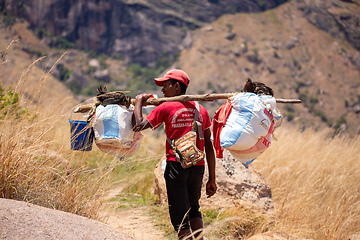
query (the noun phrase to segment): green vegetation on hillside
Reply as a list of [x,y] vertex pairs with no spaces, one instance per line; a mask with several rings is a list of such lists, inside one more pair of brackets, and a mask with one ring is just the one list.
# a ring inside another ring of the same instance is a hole
[[0,119],[2,119],[9,115],[14,116],[12,117],[18,118],[25,114],[27,110],[21,107],[20,106],[19,97],[18,93],[11,89],[10,85],[7,91],[3,89],[1,83],[0,85]]

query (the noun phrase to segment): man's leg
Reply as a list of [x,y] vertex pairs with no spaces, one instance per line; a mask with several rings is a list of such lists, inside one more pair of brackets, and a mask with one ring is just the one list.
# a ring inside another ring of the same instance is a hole
[[[197,240],[202,240],[203,224],[202,218],[198,217],[197,217],[190,219],[190,224],[192,231],[194,235]],[[197,238],[200,234],[201,236],[201,238]]]
[[178,238],[182,240],[191,239],[192,239],[190,230],[188,229],[183,229],[179,231],[178,234]]
[[[189,229],[185,229],[181,230],[178,234],[179,239],[185,240],[186,239],[193,239],[192,237],[193,235],[196,239],[197,240],[202,240],[203,224],[202,218],[198,217],[190,219],[190,225],[192,230],[192,234]],[[202,237],[199,237],[200,236]]]
[[166,182],[168,202],[169,206],[169,210],[171,221],[175,231],[177,231],[180,239],[188,239],[185,237],[191,234],[190,230],[188,214],[190,207],[188,198],[187,185],[188,174],[189,170],[181,167],[180,163],[176,162],[167,162],[167,164],[164,175]]
[[188,187],[189,200],[191,208],[189,212],[189,221],[192,232],[195,237],[200,237],[195,239],[199,240],[198,239],[200,240],[204,238],[202,238],[203,227],[203,223],[201,213],[199,210],[199,200],[201,196],[201,192],[202,182],[204,171],[204,166],[195,166],[191,168],[191,173],[189,178]]

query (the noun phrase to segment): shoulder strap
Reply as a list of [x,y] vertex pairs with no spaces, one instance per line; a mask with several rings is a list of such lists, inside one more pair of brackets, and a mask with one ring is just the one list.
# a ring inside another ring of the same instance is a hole
[[173,147],[172,141],[170,140],[168,136],[166,136],[167,140],[171,147]]
[[198,120],[197,122],[200,113],[199,110],[199,106],[198,102],[195,101],[195,111],[194,120],[194,124],[196,124],[196,127],[198,135],[200,140],[204,140],[204,138],[202,130],[202,125]]
[[195,108],[194,121],[197,121],[199,116],[199,106],[198,102],[195,101],[194,104],[195,102]]

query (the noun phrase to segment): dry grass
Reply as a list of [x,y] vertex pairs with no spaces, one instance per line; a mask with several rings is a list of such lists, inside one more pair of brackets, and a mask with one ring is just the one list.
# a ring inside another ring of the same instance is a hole
[[331,133],[325,130],[317,131],[310,129],[301,132],[293,126],[285,124],[276,131],[277,141],[273,141],[272,146],[252,164],[253,168],[260,172],[265,178],[272,190],[275,212],[273,216],[264,214],[242,207],[234,209],[224,209],[220,212],[216,209],[203,210],[206,236],[210,239],[245,239],[255,234],[270,231],[286,232],[303,239],[325,240],[348,239],[352,234],[359,233],[360,219],[360,168],[359,164],[360,152],[360,136],[353,138],[339,136],[331,137]]
[[203,214],[204,226],[204,234],[211,239],[243,239],[254,235],[255,234],[268,231],[273,226],[274,220],[272,215],[268,215],[252,209],[249,209],[242,207],[235,208],[221,209],[221,211],[217,211],[213,209],[202,210]]
[[330,139],[326,130],[318,132],[309,129],[302,133],[291,127],[287,126],[279,129],[277,133],[278,141],[274,142],[270,149],[254,162],[254,167],[264,175],[272,189],[276,212],[276,217],[274,229],[295,234],[302,237],[317,239],[345,239],[354,233],[359,232],[360,220],[360,188],[359,184],[360,178],[360,165],[359,161],[360,153],[360,137],[350,138],[338,136]]
[[[0,135],[0,197],[25,201],[52,208],[74,213],[93,218],[97,218],[97,210],[100,206],[101,186],[105,179],[104,177],[94,178],[93,176],[97,169],[92,169],[85,165],[77,165],[72,163],[77,161],[74,154],[69,151],[62,141],[64,137],[59,137],[59,132],[64,136],[68,129],[66,124],[65,116],[59,114],[63,106],[60,102],[57,106],[48,106],[53,110],[51,115],[29,110],[27,112],[19,111],[20,105],[15,103],[11,106],[6,106],[1,102],[2,110],[1,108]],[[26,68],[21,76],[15,89],[24,82],[28,72],[34,67],[35,61]],[[47,72],[44,77],[39,80],[38,85],[41,85],[50,76]],[[7,51],[2,56],[1,67],[6,67],[5,60]],[[15,95],[7,95],[10,97],[15,98]],[[40,93],[41,88],[37,87]],[[13,99],[8,102],[15,102]]]
[[1,164],[0,177],[0,197],[21,200],[52,208],[66,211],[90,217],[96,217],[96,210],[99,204],[98,201],[101,180],[93,179],[92,175],[96,170],[87,169],[86,165],[82,166],[73,167],[71,162],[75,160],[72,156],[61,148],[57,147],[58,143],[56,138],[50,139],[50,135],[55,133],[54,129],[59,127],[60,123],[54,118],[48,118],[41,120],[35,117],[30,118],[26,116],[22,119],[13,119],[8,116],[5,120],[0,123],[0,160]]

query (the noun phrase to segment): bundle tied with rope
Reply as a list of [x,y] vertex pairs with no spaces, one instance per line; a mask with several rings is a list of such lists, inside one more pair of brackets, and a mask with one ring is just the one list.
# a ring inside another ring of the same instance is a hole
[[131,97],[124,94],[127,93],[122,91],[107,92],[107,88],[105,87],[99,86],[97,89],[97,94],[96,98],[98,99],[98,104],[101,105],[106,106],[110,104],[115,104],[122,105],[128,107],[130,107],[131,101]]
[[132,100],[130,96],[126,95],[127,91],[119,91],[107,92],[107,88],[105,87],[100,86],[97,88],[97,92],[96,101],[92,104],[85,104],[77,106],[73,111],[76,113],[88,113],[88,117],[90,121],[94,114],[97,107],[101,105],[105,107],[111,104],[115,104],[129,108],[132,103]]
[[133,110],[131,106],[131,97],[126,95],[126,92],[121,91],[107,92],[107,89],[100,86],[97,89],[96,101],[92,104],[81,105],[74,110],[74,112],[83,113],[88,113],[88,121],[92,124],[92,128],[94,132],[94,137],[96,145],[101,151],[120,158],[130,157],[137,151],[140,146],[143,135],[139,132],[134,132],[132,129],[132,120]]
[[[243,88],[243,91],[233,96],[216,111],[213,122],[213,139],[216,156],[218,158],[223,158],[223,150],[227,149],[232,155],[236,159],[246,167],[250,164],[265,151],[270,147],[274,129],[281,125],[282,117],[281,112],[276,108],[276,103],[281,102],[274,98],[274,93],[271,88],[260,82],[255,82],[248,78]],[[290,103],[301,103],[301,100],[296,100],[284,101]]]

